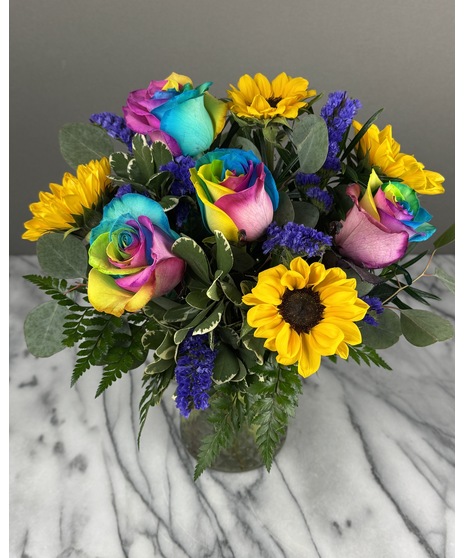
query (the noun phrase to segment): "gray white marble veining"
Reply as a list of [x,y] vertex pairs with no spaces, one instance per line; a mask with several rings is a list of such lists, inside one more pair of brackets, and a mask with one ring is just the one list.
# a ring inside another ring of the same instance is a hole
[[[284,446],[268,475],[264,469],[240,474],[205,472],[195,484],[192,479],[194,464],[179,441],[178,412],[169,396],[149,414],[139,450],[136,446],[141,371],[126,375],[99,398],[94,397],[100,378],[100,369],[89,370],[73,388],[69,388],[74,359],[72,349],[46,359],[36,359],[27,352],[21,328],[27,312],[44,298],[36,288],[21,278],[24,274],[38,272],[35,256],[10,256],[10,558],[229,558],[451,558],[455,557],[454,455],[454,340],[420,349],[403,342],[391,350],[380,352],[393,371],[344,363],[336,366],[330,363],[304,382],[304,392]],[[454,320],[454,296],[437,282],[434,288],[443,300],[432,305],[445,316]],[[454,256],[437,256],[438,265],[453,275]]]

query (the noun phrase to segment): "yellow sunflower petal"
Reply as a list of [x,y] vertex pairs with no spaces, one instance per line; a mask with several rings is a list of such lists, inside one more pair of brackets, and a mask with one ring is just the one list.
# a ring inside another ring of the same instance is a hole
[[327,356],[335,354],[338,346],[344,338],[344,334],[340,328],[333,323],[324,320],[311,329],[308,335],[308,341],[313,352],[316,352],[323,356]]
[[276,337],[276,348],[279,355],[294,362],[297,360],[301,346],[301,342],[299,334],[293,329],[290,326],[287,322],[284,321]]
[[259,304],[248,310],[247,317],[247,321],[251,327],[259,327],[266,324],[278,316],[278,311],[275,305],[269,304]]
[[302,377],[307,377],[315,373],[319,369],[321,362],[321,355],[314,351],[312,351],[309,336],[308,334],[301,334],[301,351],[299,356],[298,365],[298,372]]

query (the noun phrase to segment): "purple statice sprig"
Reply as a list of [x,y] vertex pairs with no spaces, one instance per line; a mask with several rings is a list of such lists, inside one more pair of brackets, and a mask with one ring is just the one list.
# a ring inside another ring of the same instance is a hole
[[327,124],[328,132],[328,152],[326,160],[323,165],[323,169],[337,172],[341,169],[341,164],[338,155],[340,151],[341,143],[348,129],[351,125],[355,116],[362,106],[361,102],[357,99],[352,99],[348,96],[346,91],[336,91],[329,94],[327,102],[322,108],[320,114]]
[[373,312],[379,315],[384,312],[384,308],[381,300],[377,297],[371,297],[367,295],[360,298],[370,306],[363,320],[366,323],[373,326],[378,326],[378,322],[373,315],[368,312]]
[[212,384],[212,377],[217,351],[210,348],[208,334],[194,335],[189,334],[179,346],[177,362],[175,368],[175,378],[177,383],[176,398],[176,406],[183,417],[187,418],[193,409],[204,410],[209,407],[209,394]]
[[132,153],[132,140],[134,136],[134,132],[127,126],[124,118],[110,112],[104,112],[100,113],[95,113],[90,116],[89,121],[99,126],[105,130],[109,136],[126,144],[128,151]]
[[191,195],[195,193],[195,190],[190,177],[190,169],[196,165],[194,159],[188,156],[178,156],[172,161],[160,166],[160,171],[168,171],[173,175],[174,179],[171,185],[171,193],[176,196]]
[[332,237],[312,228],[291,221],[281,227],[274,222],[269,225],[266,231],[267,238],[263,244],[262,248],[264,255],[277,248],[287,249],[297,255],[303,255],[308,258],[319,257],[332,245]]
[[333,195],[329,192],[317,186],[313,186],[306,190],[306,195],[309,199],[313,205],[315,205],[321,214],[328,214],[332,208],[334,200]]

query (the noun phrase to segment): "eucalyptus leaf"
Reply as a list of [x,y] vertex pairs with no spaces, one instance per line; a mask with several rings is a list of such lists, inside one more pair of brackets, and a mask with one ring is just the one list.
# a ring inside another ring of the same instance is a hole
[[232,142],[231,147],[238,148],[247,151],[252,151],[261,162],[262,158],[260,152],[254,143],[248,139],[240,136],[236,136]]
[[328,151],[328,132],[326,124],[322,117],[313,114],[303,114],[295,125],[293,133],[293,139],[299,159],[300,165],[300,170],[305,173],[315,173],[321,168],[326,159]]
[[317,225],[320,215],[318,209],[312,204],[307,202],[297,201],[292,202],[294,213],[294,222],[300,224],[307,226],[305,227],[313,228]]
[[88,261],[87,250],[82,241],[76,237],[71,235],[66,235],[52,232],[44,235],[39,238],[37,242],[37,255],[39,264],[44,272],[53,277],[65,279],[86,277],[87,273]]
[[437,249],[446,245],[454,241],[455,239],[455,224],[452,224],[443,234],[434,241],[434,247]]
[[63,332],[66,317],[69,313],[69,309],[54,301],[49,301],[34,308],[27,316],[24,323],[24,334],[28,350],[34,356],[42,358],[49,357],[65,349],[62,340],[64,339]]
[[435,270],[434,275],[436,277],[453,293],[455,294],[455,278],[440,268],[437,267]]
[[274,212],[273,219],[277,224],[279,226],[284,226],[286,223],[294,221],[295,213],[293,205],[290,198],[288,194],[284,192],[279,192],[279,204],[277,210]]
[[452,324],[443,317],[426,310],[407,309],[401,311],[401,317],[400,321],[403,335],[413,345],[420,347],[426,346],[452,338],[454,334],[454,329]]
[[374,349],[385,349],[392,346],[397,343],[402,333],[401,329],[399,316],[393,311],[389,309],[385,309],[383,313],[376,317],[378,324],[376,327],[362,322],[357,324],[362,334],[362,343]]
[[106,131],[95,125],[88,123],[67,123],[59,130],[59,145],[61,153],[65,161],[73,168],[77,168],[77,165],[86,164],[93,160],[99,160],[105,157],[109,157],[114,151],[114,146],[112,141]]

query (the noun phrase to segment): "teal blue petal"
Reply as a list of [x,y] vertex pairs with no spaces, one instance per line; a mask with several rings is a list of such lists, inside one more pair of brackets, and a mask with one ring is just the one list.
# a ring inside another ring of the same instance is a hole
[[[161,130],[174,138],[180,147],[183,154],[194,157],[207,149],[213,141],[214,137],[214,130],[213,123],[209,114],[205,108],[203,96],[191,98],[183,103],[167,103],[163,106],[169,105],[173,108],[169,108],[164,113],[160,123]],[[172,100],[177,100],[182,96],[180,95]],[[197,91],[187,92],[192,93]]]
[[104,208],[102,220],[98,226],[93,228],[90,235],[90,244],[100,235],[115,228],[115,222],[120,226],[129,219],[136,219],[143,215],[148,217],[155,225],[164,231],[173,238],[178,238],[177,234],[171,230],[168,219],[162,207],[155,201],[145,196],[134,193],[129,193],[120,197],[116,197],[108,204]]
[[436,227],[433,226],[427,223],[424,223],[415,228],[415,235],[409,238],[409,242],[419,242],[424,241],[431,237],[436,231]]

